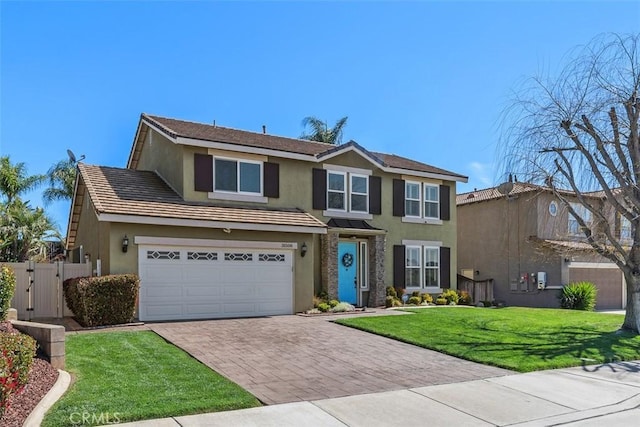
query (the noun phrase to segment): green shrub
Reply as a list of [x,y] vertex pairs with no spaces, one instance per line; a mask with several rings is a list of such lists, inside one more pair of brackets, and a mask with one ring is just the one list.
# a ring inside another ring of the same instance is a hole
[[419,305],[422,303],[422,298],[419,296],[411,296],[408,300],[408,304]]
[[458,299],[458,304],[463,305],[471,305],[472,303],[472,299],[470,294],[466,291],[458,291],[459,301]]
[[36,351],[36,341],[31,337],[13,330],[14,331],[0,331],[0,419],[8,407],[8,399],[12,394],[20,392],[28,380],[29,373]]
[[3,265],[0,268],[0,322],[5,321],[11,300],[13,297],[15,291],[16,283],[15,275],[12,269],[9,266]]
[[385,299],[385,307],[389,308],[394,306],[394,301],[396,298],[392,296],[388,295]]
[[328,303],[331,308],[333,308],[337,306],[340,302],[340,301],[333,299],[328,302]]
[[398,296],[395,288],[391,286],[388,286],[386,289],[386,296],[390,296],[396,298]]
[[86,327],[121,324],[131,322],[134,316],[138,294],[139,280],[137,276],[132,274],[116,275],[67,279],[63,284],[64,295],[67,305],[73,312],[79,323]]
[[317,308],[320,303],[325,302],[325,300],[324,300],[318,296],[314,296],[313,299],[313,307],[316,308]]
[[565,286],[561,291],[559,296],[562,308],[577,310],[585,310],[590,311],[594,310],[596,304],[597,290],[594,284],[589,282],[576,282]]
[[451,289],[446,289],[441,295],[442,298],[446,299],[448,304],[453,305],[454,305],[458,304],[459,298],[458,294],[455,290]]
[[422,298],[422,302],[428,304],[433,304],[433,296],[427,293],[423,293],[421,296]]
[[325,301],[329,299],[328,293],[325,291],[323,290],[318,293],[318,298]]
[[320,303],[317,308],[320,312],[328,312],[331,308],[328,303],[322,302],[324,303]]
[[440,296],[435,301],[436,305],[447,305],[448,303],[447,299]]
[[412,291],[411,296],[414,297],[420,297],[420,292],[418,291]]
[[483,306],[486,307],[490,307],[492,306],[492,302],[488,300],[483,300],[485,301],[482,301]]

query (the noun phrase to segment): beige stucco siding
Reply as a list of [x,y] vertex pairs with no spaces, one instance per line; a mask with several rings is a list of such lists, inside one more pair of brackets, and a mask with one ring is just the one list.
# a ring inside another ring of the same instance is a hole
[[[233,230],[228,234],[219,229],[214,229],[164,226],[112,223],[110,236],[111,266],[109,273],[113,274],[124,273],[138,273],[138,248],[134,241],[136,236],[228,240],[276,242],[284,242],[297,243],[299,249],[306,241],[308,252],[304,258],[300,256],[300,249],[294,251],[294,306],[296,312],[311,308],[314,291],[315,262],[317,254],[316,238],[310,234],[262,232],[239,230]],[[121,249],[122,238],[125,234],[129,237],[130,245],[127,253],[123,253]]]
[[[180,194],[184,195],[184,163],[183,146],[174,143],[154,130],[150,129],[144,142],[138,163],[137,169],[144,170],[154,171],[158,172],[169,185]],[[194,181],[192,176],[191,181]]]
[[92,265],[92,270],[97,270],[96,260],[100,259],[103,272],[108,271],[110,259],[109,258],[110,253],[109,246],[109,224],[99,221],[88,194],[85,194],[84,200],[78,225],[75,247],[82,246],[85,254],[89,254]]

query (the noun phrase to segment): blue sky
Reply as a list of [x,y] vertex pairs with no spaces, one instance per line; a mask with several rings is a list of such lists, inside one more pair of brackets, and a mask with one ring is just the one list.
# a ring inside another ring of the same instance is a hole
[[[301,120],[310,114],[333,123],[342,116],[349,116],[344,140],[354,139],[368,149],[401,155],[469,176],[469,183],[459,185],[458,192],[490,186],[504,178],[496,168],[496,148],[502,110],[508,105],[511,91],[531,75],[557,72],[570,50],[604,32],[640,32],[640,1],[532,2],[154,2],[17,2],[0,0],[0,153],[27,164],[30,173],[44,173],[54,162],[66,158],[66,148],[86,157],[86,163],[124,167],[141,112],[258,131],[264,123],[271,134],[298,137],[303,131]],[[48,208],[63,232],[67,225],[68,203],[57,203]],[[40,190],[26,196],[33,205],[41,205]]]

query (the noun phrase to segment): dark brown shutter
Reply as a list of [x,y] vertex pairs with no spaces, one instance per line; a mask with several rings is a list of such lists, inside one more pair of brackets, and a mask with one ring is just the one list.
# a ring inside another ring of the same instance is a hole
[[406,264],[405,260],[406,254],[404,245],[393,245],[393,279],[394,281],[393,286],[398,289],[405,288],[405,284],[406,280],[405,276],[406,272]]
[[195,191],[213,192],[213,156],[199,153],[194,153],[194,187]]
[[263,188],[264,190],[263,195],[266,197],[279,198],[279,164],[275,163],[271,163],[265,162],[263,165]]
[[381,215],[381,177],[377,176],[369,176],[369,214]]
[[326,203],[327,193],[327,175],[326,170],[322,169],[317,169],[313,168],[312,185],[312,193],[313,203],[312,205],[313,209],[325,210],[327,205]]
[[393,179],[393,216],[401,216],[401,217],[405,215],[405,180]]
[[440,247],[440,288],[451,288],[450,273],[451,266],[450,253],[451,251],[449,247]]
[[440,185],[439,199],[440,201],[440,220],[450,220],[450,187],[446,185]]

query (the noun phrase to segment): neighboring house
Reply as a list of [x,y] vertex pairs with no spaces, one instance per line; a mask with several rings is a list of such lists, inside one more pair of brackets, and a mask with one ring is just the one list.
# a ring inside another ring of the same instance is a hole
[[289,314],[311,308],[313,294],[325,289],[331,297],[362,306],[384,305],[386,285],[433,293],[456,284],[456,182],[467,182],[464,176],[395,155],[370,152],[353,141],[339,146],[251,132],[142,114],[126,169],[81,164],[68,226],[67,247],[71,254],[88,253],[97,274],[138,273],[141,279],[138,317],[142,320],[186,319]]
[[[484,189],[457,195],[458,231],[458,266],[461,274],[475,280],[494,279],[494,299],[510,305],[540,307],[559,307],[558,292],[562,286],[572,282],[587,281],[593,282],[598,288],[597,309],[622,309],[626,304],[624,276],[615,264],[595,253],[587,242],[576,220],[553,194],[550,188],[517,181],[506,195],[499,191],[500,187]],[[612,213],[607,215],[623,244],[628,243],[631,233],[629,222]],[[606,212],[607,207],[605,199],[601,193],[591,193],[592,203],[599,203]],[[589,212],[576,202],[573,209],[589,222]],[[570,200],[574,193],[563,191],[563,196]]]

